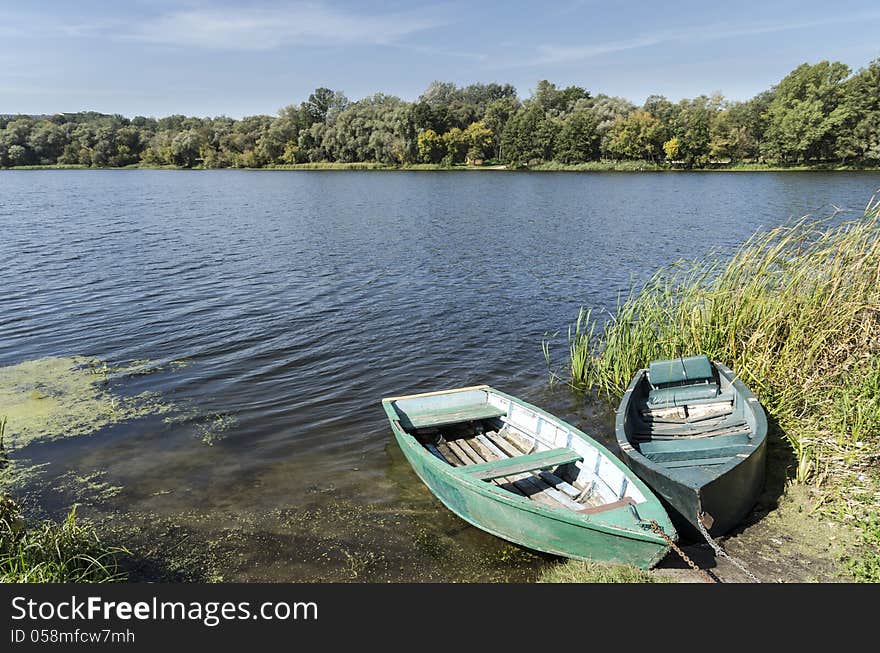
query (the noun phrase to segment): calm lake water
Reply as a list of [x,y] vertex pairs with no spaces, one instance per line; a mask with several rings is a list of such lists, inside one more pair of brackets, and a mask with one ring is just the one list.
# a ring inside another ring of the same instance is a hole
[[716,250],[727,255],[754,231],[808,213],[825,214],[834,206],[859,211],[880,186],[879,173],[517,173],[194,171],[0,171],[0,366],[48,356],[83,355],[117,363],[146,359],[161,364],[184,360],[185,366],[115,382],[116,393],[157,392],[180,408],[178,419],[144,418],[96,434],[28,446],[14,456],[51,465],[31,489],[48,510],[63,510],[77,495],[52,488],[52,479],[72,470],[81,475],[100,470],[119,493],[88,506],[89,514],[129,533],[139,554],[164,570],[192,563],[228,580],[452,580],[529,578],[544,562],[461,523],[437,503],[410,470],[395,445],[378,401],[384,396],[485,382],[547,408],[603,439],[612,432],[608,409],[575,401],[565,390],[548,390],[541,339],[560,331],[554,351],[562,359],[565,332],[581,305],[613,309],[619,295],[666,263]]

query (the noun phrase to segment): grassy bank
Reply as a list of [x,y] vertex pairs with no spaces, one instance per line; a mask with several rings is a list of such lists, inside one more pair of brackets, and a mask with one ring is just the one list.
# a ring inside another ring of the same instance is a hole
[[580,391],[594,390],[616,403],[635,372],[651,360],[701,352],[732,367],[756,393],[796,459],[789,472],[791,482],[810,484],[815,491],[814,511],[826,518],[858,528],[864,545],[844,562],[856,579],[880,581],[880,475],[877,464],[880,459],[880,203],[873,200],[860,219],[839,223],[830,220],[804,220],[755,234],[728,261],[711,257],[691,262],[682,262],[662,270],[622,301],[611,320],[597,319],[583,311],[569,337],[569,382]]
[[60,524],[49,520],[29,523],[15,501],[7,495],[0,495],[0,582],[14,582],[60,583],[77,582],[99,583],[125,580],[116,557],[125,550],[103,545],[92,527],[77,520],[75,507]]
[[541,583],[645,583],[668,582],[664,578],[636,568],[631,566],[606,564],[594,562],[573,560],[562,564],[554,565],[546,569],[537,580]]

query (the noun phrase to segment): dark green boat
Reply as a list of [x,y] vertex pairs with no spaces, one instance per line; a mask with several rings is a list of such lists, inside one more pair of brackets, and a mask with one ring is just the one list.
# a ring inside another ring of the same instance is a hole
[[616,419],[616,434],[624,461],[664,500],[679,531],[688,536],[697,536],[701,525],[713,536],[723,534],[741,522],[755,504],[765,482],[767,420],[758,399],[729,368],[703,356],[653,362],[636,374],[621,402]]
[[462,519],[483,530],[526,547],[569,558],[605,561],[650,568],[664,557],[677,535],[662,505],[641,480],[606,449],[574,427],[536,407],[487,386],[472,387],[383,399],[382,403],[399,446],[417,474],[442,503]]

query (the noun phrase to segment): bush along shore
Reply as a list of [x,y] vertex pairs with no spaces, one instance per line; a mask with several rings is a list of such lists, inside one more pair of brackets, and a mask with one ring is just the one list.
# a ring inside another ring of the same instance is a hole
[[786,489],[810,487],[809,510],[823,520],[856,530],[856,545],[836,563],[855,580],[880,581],[880,298],[880,201],[873,197],[862,217],[844,221],[839,214],[818,220],[808,218],[754,234],[729,260],[712,257],[680,262],[662,270],[620,302],[615,315],[604,320],[583,309],[569,334],[568,381],[578,392],[595,392],[614,403],[621,397],[634,373],[652,360],[702,352],[730,366],[759,397],[780,440],[791,450]]

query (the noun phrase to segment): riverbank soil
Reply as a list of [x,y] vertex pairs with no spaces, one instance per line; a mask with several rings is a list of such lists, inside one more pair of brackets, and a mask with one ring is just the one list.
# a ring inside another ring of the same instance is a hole
[[[852,579],[840,568],[840,558],[855,545],[856,537],[852,529],[819,516],[814,509],[818,499],[816,490],[806,486],[791,486],[777,501],[765,496],[741,528],[717,541],[728,554],[740,562],[762,582],[846,582]],[[717,558],[708,544],[695,543],[682,546],[682,550],[699,566],[723,583],[748,583],[751,579],[731,562],[723,557]],[[652,573],[676,582],[708,582],[704,575],[689,568],[673,551]],[[769,498],[775,506],[764,503]]]

